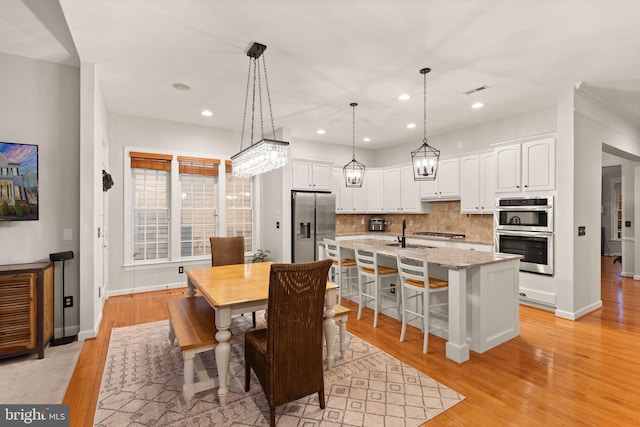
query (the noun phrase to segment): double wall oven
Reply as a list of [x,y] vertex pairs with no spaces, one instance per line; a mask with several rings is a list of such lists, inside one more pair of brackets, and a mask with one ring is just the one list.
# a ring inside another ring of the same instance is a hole
[[506,197],[497,199],[494,217],[495,221],[495,250],[498,252],[516,254],[523,256],[520,263],[520,270],[535,273],[547,275],[553,275],[553,264],[554,256],[553,252],[554,238],[553,197],[548,195],[543,197]]

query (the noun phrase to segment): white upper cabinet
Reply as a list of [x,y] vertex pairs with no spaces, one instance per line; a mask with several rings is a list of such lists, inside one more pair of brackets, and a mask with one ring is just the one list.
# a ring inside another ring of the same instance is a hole
[[494,152],[492,152],[479,154],[480,162],[480,213],[494,213],[496,202],[496,157]]
[[292,185],[293,189],[317,191],[331,191],[332,167],[331,163],[314,162],[303,160],[294,159],[292,162],[292,172],[293,170]]
[[494,151],[496,155],[496,192],[513,192],[520,191],[521,187],[521,144],[515,144],[515,145],[496,147]]
[[336,203],[336,213],[340,214],[363,213],[367,211],[366,186],[366,175],[361,188],[347,188],[345,184],[343,171],[342,168],[333,168],[333,177],[335,189]]
[[483,153],[466,156],[460,158],[460,186],[461,208],[461,213],[484,214],[489,214],[493,212],[495,203],[495,189],[496,171],[495,156],[494,152]]
[[501,193],[510,192],[555,190],[555,138],[547,138],[518,144],[496,147],[494,151],[496,155],[496,191]]
[[384,211],[388,213],[396,213],[401,212],[401,196],[400,189],[401,177],[400,168],[384,169],[383,188],[383,193]]
[[420,213],[421,207],[419,192],[419,183],[413,180],[412,166],[404,166],[385,169],[383,173],[383,207],[385,213]]
[[364,183],[366,190],[367,213],[384,213],[383,196],[383,170],[379,169],[367,169],[365,172]]
[[436,179],[433,181],[419,181],[419,193],[421,199],[444,200],[454,200],[460,198],[460,194],[459,157],[444,160],[440,159],[438,167]]
[[528,142],[522,144],[522,183],[524,191],[555,190],[555,137],[541,140]]
[[419,182],[414,180],[413,170],[411,165],[402,167],[400,172],[401,184],[400,192],[401,196],[401,208],[403,212],[420,212],[421,204],[419,191],[420,189]]

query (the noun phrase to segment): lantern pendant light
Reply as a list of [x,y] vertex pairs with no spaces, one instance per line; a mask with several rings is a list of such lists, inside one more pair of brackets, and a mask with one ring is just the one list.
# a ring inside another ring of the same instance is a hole
[[424,135],[422,145],[415,150],[411,152],[414,177],[414,181],[432,181],[436,179],[439,160],[440,151],[429,145],[427,141],[426,130],[427,125],[426,118],[426,74],[430,72],[430,68],[424,68],[419,71],[424,77]]
[[365,170],[365,165],[356,160],[355,151],[355,107],[359,104],[355,103],[351,103],[352,111],[352,160],[343,167],[345,182],[345,186],[349,188],[361,188],[363,182]]

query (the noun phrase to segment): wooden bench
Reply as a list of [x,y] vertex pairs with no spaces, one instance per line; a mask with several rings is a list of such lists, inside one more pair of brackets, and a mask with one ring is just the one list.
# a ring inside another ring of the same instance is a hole
[[[216,347],[217,343],[215,337],[216,331],[214,310],[203,296],[167,300],[167,305],[169,313],[169,340],[173,346],[176,340],[182,352],[184,363],[184,376],[183,395],[186,400],[191,399],[196,393],[219,386],[218,379],[209,377],[200,357],[199,353],[212,350]],[[194,373],[199,381],[194,383]]]
[[339,329],[340,358],[343,357],[346,350],[347,345],[346,338],[346,323],[348,319],[348,316],[352,309],[350,309],[338,304],[334,306],[335,315],[334,316],[334,320]]

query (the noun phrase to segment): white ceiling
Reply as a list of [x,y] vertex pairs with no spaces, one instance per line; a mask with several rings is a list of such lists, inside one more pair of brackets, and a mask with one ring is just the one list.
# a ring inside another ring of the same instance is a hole
[[[356,102],[356,146],[374,149],[414,141],[419,145],[423,134],[423,82],[420,68],[433,68],[427,76],[427,135],[431,135],[556,104],[558,90],[578,82],[588,83],[617,109],[640,125],[640,3],[636,0],[349,0],[101,0],[60,0],[61,10],[54,1],[28,0],[7,0],[0,2],[0,51],[75,66],[81,61],[97,64],[100,82],[109,111],[236,130],[241,130],[248,65],[246,50],[254,40],[268,46],[265,54],[275,126],[291,128],[291,137],[350,145],[352,141],[351,102]],[[191,86],[191,91],[177,91],[171,85],[178,82]],[[471,96],[464,93],[484,84],[490,88]],[[486,107],[475,111],[469,106],[480,99]],[[212,118],[201,117],[201,109],[213,110]],[[397,98],[405,92],[413,98],[403,102]],[[415,129],[406,129],[408,121],[418,124]],[[320,127],[327,131],[322,136],[315,133]],[[367,135],[373,140],[366,143],[360,140]]]

